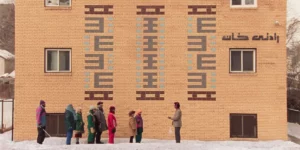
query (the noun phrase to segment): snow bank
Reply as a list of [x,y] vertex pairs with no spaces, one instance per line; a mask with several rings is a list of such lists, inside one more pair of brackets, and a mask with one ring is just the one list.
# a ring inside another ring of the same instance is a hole
[[288,133],[289,135],[297,138],[300,139],[300,125],[296,123],[288,123]]
[[14,5],[15,1],[16,0],[0,0],[0,4],[12,4],[13,3]]
[[[13,142],[9,141],[11,132],[7,132],[2,135],[0,133],[0,149],[7,150],[17,149],[18,150],[38,150],[36,149],[45,150],[94,150],[98,149],[105,150],[271,150],[295,150],[299,149],[300,150],[300,146],[291,142],[280,141],[258,142],[244,142],[230,141],[218,142],[188,141],[184,140],[181,144],[176,144],[174,140],[159,140],[143,139],[142,144],[128,144],[129,139],[116,139],[116,144],[112,145],[108,144],[94,145],[96,144],[90,145],[86,144],[74,145],[69,146],[65,145],[65,138],[46,138],[44,144],[40,145],[33,141]],[[81,139],[81,142],[86,143],[86,139]],[[107,139],[103,139],[104,142],[107,142]],[[73,138],[72,143],[75,143]]]

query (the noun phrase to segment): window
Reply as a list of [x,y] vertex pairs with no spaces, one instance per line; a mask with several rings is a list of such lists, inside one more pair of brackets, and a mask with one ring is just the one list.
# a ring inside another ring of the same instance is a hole
[[65,114],[63,113],[47,113],[46,116],[47,116],[46,119],[46,125],[47,131],[51,136],[56,137],[64,137],[66,136],[65,121]]
[[230,114],[230,138],[257,138],[257,115],[255,114]]
[[256,64],[255,55],[255,49],[230,49],[230,72],[255,72],[255,62]]
[[257,7],[257,0],[231,0],[231,7]]
[[54,6],[61,6],[70,7],[71,5],[71,0],[45,0],[45,5],[47,6],[51,6],[49,7]]
[[46,49],[45,58],[46,58],[45,63],[45,68],[46,72],[71,72],[71,49]]

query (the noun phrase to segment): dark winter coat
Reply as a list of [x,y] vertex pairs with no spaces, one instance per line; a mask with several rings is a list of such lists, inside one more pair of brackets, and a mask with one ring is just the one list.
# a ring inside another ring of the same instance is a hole
[[80,113],[75,114],[77,115],[76,128],[76,132],[80,133],[84,133],[84,123],[82,119],[82,114]]
[[102,131],[102,132],[107,130],[108,129],[106,121],[104,114],[103,109],[97,109],[95,113],[94,114],[96,120],[95,121],[96,128],[97,126],[99,130]]
[[75,128],[76,130],[76,121],[75,119],[76,115],[75,111],[71,105],[68,105],[65,112],[65,125],[67,130],[71,128],[74,130]]

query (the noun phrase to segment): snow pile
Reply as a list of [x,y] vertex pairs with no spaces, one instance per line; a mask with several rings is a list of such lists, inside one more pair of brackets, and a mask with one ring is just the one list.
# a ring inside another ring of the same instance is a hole
[[[232,141],[215,142],[193,141],[188,141],[184,140],[181,144],[177,144],[172,140],[159,140],[143,139],[143,143],[139,144],[132,144],[128,143],[129,139],[116,139],[116,144],[112,145],[108,144],[103,144],[99,145],[93,144],[94,145],[85,144],[75,145],[74,138],[72,142],[73,145],[69,146],[65,145],[65,138],[56,138],[52,137],[50,138],[46,138],[44,144],[42,145],[37,144],[36,141],[10,142],[11,132],[7,132],[2,135],[0,133],[0,149],[6,150],[10,150],[14,149],[19,150],[38,150],[36,149],[45,150],[94,150],[98,149],[105,150],[268,150],[272,149],[277,150],[294,150],[298,149],[300,150],[300,146],[291,142],[280,141],[258,142],[248,142],[240,141],[242,142]],[[81,143],[86,143],[86,139],[81,139]],[[107,142],[107,138],[102,141]]]
[[0,4],[14,4],[15,2],[15,0],[0,0]]
[[288,123],[288,133],[289,135],[297,138],[300,139],[300,125],[296,123]]
[[[13,59],[14,58],[14,55],[7,51],[7,50],[2,50],[2,49],[0,49],[0,57],[4,58],[4,59]],[[0,0],[1,1],[1,0]],[[0,3],[1,3],[1,2]]]

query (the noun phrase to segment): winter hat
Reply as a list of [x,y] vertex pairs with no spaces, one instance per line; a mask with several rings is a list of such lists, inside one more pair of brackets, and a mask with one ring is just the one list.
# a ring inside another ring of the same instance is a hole
[[135,111],[130,111],[129,114],[129,116],[133,116],[131,115],[135,114]]
[[97,108],[95,106],[91,105],[90,108],[90,110],[95,110]]
[[45,103],[45,101],[44,100],[40,100],[40,105],[44,105]]
[[141,108],[140,110],[139,108],[136,112],[136,114],[141,114],[142,112]]
[[100,101],[96,104],[99,105],[103,104],[104,103]]
[[116,107],[112,106],[109,108],[110,112],[114,112],[115,108]]
[[76,109],[76,112],[80,112],[82,109],[83,108],[79,107]]

